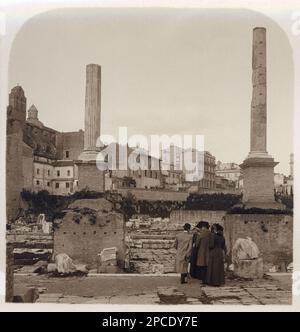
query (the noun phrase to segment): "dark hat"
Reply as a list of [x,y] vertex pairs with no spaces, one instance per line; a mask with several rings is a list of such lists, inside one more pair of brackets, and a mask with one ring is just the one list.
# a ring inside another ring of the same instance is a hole
[[219,232],[223,232],[224,228],[219,224],[216,224],[216,230]]
[[191,229],[191,225],[189,223],[185,223],[183,227],[185,231],[186,230],[187,231]]
[[204,224],[204,228],[205,226],[208,230],[210,226],[209,222],[205,221],[203,222]]
[[203,228],[203,227],[208,229],[209,227],[209,223],[206,221],[201,221],[195,226],[198,228]]
[[196,227],[200,229],[201,228],[203,227],[203,221],[201,221],[197,223]]

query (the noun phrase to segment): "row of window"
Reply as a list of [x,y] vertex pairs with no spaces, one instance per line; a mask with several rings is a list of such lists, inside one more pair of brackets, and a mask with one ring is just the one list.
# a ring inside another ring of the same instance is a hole
[[207,179],[214,180],[215,179],[215,175],[213,174],[205,174],[205,178]]
[[172,178],[178,178],[179,179],[180,178],[180,174],[176,173],[169,173],[169,177]]
[[200,186],[204,188],[213,188],[215,187],[215,183],[214,181],[206,180],[201,180],[200,182]]
[[[39,175],[40,173],[41,172],[39,168],[36,169],[36,174]],[[60,170],[57,170],[56,173],[57,177],[60,177]],[[69,170],[67,170],[67,176],[71,176],[71,171]],[[47,175],[50,176],[51,176],[51,171],[49,170],[47,170]]]
[[157,172],[155,171],[147,170],[149,171],[145,170],[144,173],[144,174],[147,178],[148,175],[148,177],[157,179],[158,177]]
[[[78,234],[79,236],[79,233],[73,232],[72,233],[73,235],[77,235]],[[93,231],[93,234],[97,234],[97,231]],[[63,232],[64,235],[67,235],[67,232]],[[107,235],[107,232],[103,232],[104,235]],[[86,232],[81,233],[84,235],[86,235]],[[113,234],[117,234],[116,230],[114,233],[113,231]]]
[[205,163],[210,164],[215,164],[215,159],[213,158],[205,157]]
[[[55,187],[56,189],[60,188],[60,184],[64,184],[62,183],[57,182],[55,183]],[[70,184],[72,183],[68,182],[65,182],[65,188],[70,188]],[[40,186],[39,185],[41,184],[39,180],[36,180],[36,185]],[[51,185],[51,183],[49,182],[47,182],[47,187],[50,187]],[[78,181],[76,181],[76,185],[78,186]]]
[[205,164],[204,169],[205,171],[212,172],[214,173],[215,171],[215,167],[210,166],[206,165]]
[[[158,179],[158,171],[146,170],[144,171],[142,172],[144,172],[144,176],[147,177]],[[132,171],[132,173],[130,174],[136,175],[140,175],[142,171],[140,170],[136,171]],[[114,175],[116,174],[112,172],[114,171],[109,171],[109,176],[111,179],[113,175]]]

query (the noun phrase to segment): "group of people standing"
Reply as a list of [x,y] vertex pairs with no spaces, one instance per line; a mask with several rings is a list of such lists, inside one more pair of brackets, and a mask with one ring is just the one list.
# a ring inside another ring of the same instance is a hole
[[193,278],[201,280],[203,284],[214,286],[222,286],[225,282],[224,262],[226,250],[225,241],[223,234],[223,227],[218,224],[214,224],[210,227],[209,223],[205,221],[200,221],[192,231],[191,229],[191,225],[187,223],[184,226],[184,231],[176,236],[175,245],[177,250],[176,261],[176,271],[181,274],[181,283],[187,283],[188,274]]

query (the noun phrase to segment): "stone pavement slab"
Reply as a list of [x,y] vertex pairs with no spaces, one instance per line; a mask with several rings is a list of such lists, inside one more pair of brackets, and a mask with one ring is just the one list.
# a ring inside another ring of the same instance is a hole
[[245,288],[248,292],[250,294],[260,302],[260,303],[265,305],[270,304],[292,304],[292,293],[289,291],[277,289],[274,289],[270,287],[268,288]]
[[197,305],[208,304],[231,305],[249,305],[258,304],[262,305],[273,304],[278,304],[287,305],[292,303],[292,296],[290,284],[286,281],[284,285],[277,281],[271,278],[251,281],[233,280],[226,280],[226,285],[222,287],[213,287],[201,285],[199,281],[194,279],[189,279],[188,283],[181,285],[178,276],[164,276],[134,275],[132,276],[128,275],[109,276],[105,275],[92,277],[78,277],[62,278],[48,277],[43,275],[39,276],[24,276],[16,275],[15,278],[16,287],[34,287],[40,291],[39,297],[36,303],[76,303],[99,304],[180,304]]
[[59,301],[63,296],[63,294],[61,293],[43,293],[45,294],[40,294],[40,295],[36,303],[58,303]]
[[109,303],[112,304],[158,304],[160,303],[159,297],[157,295],[153,294],[147,294],[145,295],[134,295],[129,297],[127,296],[115,296],[111,297]]

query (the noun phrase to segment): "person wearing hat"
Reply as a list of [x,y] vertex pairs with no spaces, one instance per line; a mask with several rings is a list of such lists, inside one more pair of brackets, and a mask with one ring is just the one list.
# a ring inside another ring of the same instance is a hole
[[200,229],[197,235],[195,245],[197,251],[196,270],[196,277],[204,283],[206,282],[206,273],[208,264],[209,252],[209,236],[210,238],[209,223],[206,221],[201,221],[196,227]]
[[192,233],[190,232],[191,226],[190,224],[186,223],[183,228],[184,228],[184,231],[180,233],[176,236],[175,243],[175,248],[177,249],[176,260],[176,272],[181,274],[181,279],[180,277],[181,284],[187,283],[188,269],[192,248]]
[[225,284],[224,260],[224,253],[226,252],[225,239],[223,235],[223,227],[218,224],[214,224],[212,228],[212,232],[209,241],[209,259],[206,278],[206,284],[213,286],[220,286]]

